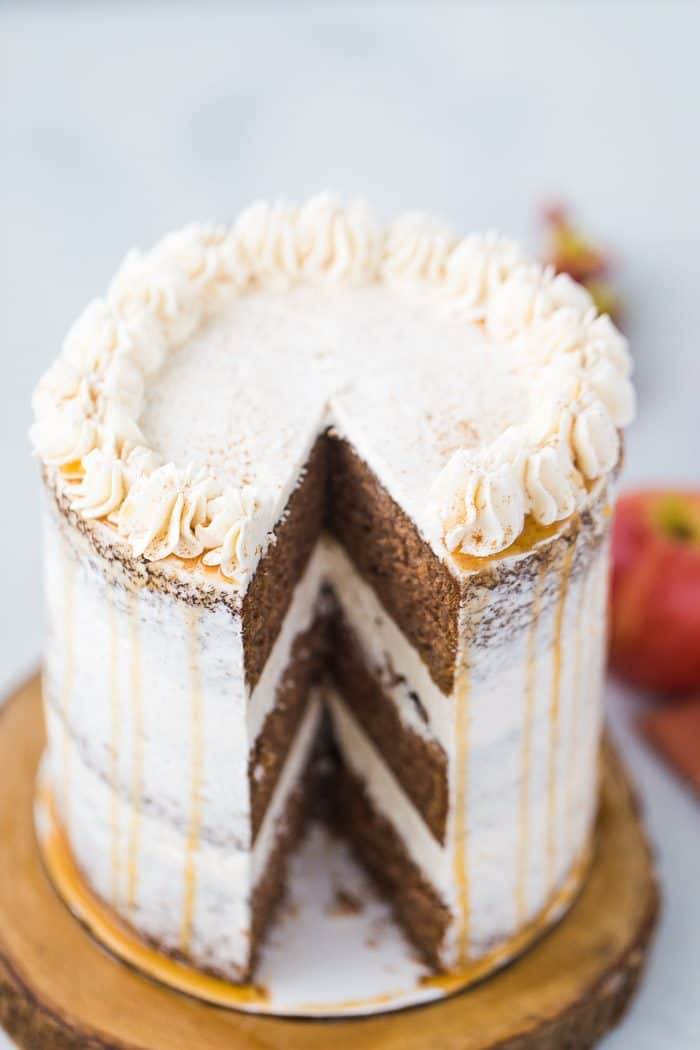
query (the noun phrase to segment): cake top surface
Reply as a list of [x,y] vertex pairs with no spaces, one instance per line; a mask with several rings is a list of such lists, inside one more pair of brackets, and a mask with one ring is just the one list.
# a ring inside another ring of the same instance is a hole
[[149,253],[130,252],[103,298],[91,303],[66,336],[61,355],[36,388],[32,439],[40,459],[82,517],[109,522],[116,540],[128,543],[135,555],[158,561],[171,555],[219,566],[224,578],[245,587],[296,484],[316,437],[329,425],[349,441],[438,554],[449,561],[456,552],[482,558],[505,550],[519,537],[528,516],[545,527],[565,519],[586,502],[591,483],[612,471],[619,457],[619,428],[629,422],[635,409],[626,342],[606,316],[598,316],[586,289],[526,258],[514,242],[494,235],[459,238],[426,217],[409,214],[386,228],[376,227],[362,204],[343,207],[326,195],[298,207],[254,205],[229,228],[192,226],[165,238]]

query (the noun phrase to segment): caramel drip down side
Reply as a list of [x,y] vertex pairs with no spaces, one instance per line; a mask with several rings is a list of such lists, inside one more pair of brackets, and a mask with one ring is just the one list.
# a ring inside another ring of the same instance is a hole
[[109,661],[110,713],[111,718],[110,763],[111,798],[110,803],[110,825],[112,884],[111,897],[113,905],[118,906],[120,893],[121,871],[121,825],[119,775],[119,761],[121,742],[121,715],[118,674],[118,636],[116,612],[113,595],[108,598]]
[[576,777],[579,766],[577,759],[579,749],[578,744],[582,710],[586,691],[585,687],[588,680],[588,666],[584,659],[586,635],[584,624],[589,620],[587,607],[592,585],[595,581],[595,575],[592,570],[580,583],[576,606],[575,625],[574,684],[567,745],[567,772],[565,814],[566,814],[565,828],[567,857],[571,855],[575,817],[573,812]]
[[69,827],[71,743],[70,719],[74,674],[74,604],[75,562],[66,551],[63,560],[64,572],[63,629],[64,635],[64,664],[61,702],[62,724],[61,774],[62,778],[62,797],[64,812],[64,819]]
[[527,872],[529,853],[530,809],[530,788],[532,768],[533,734],[536,696],[537,640],[542,598],[547,572],[547,565],[543,562],[539,568],[534,588],[531,618],[527,641],[524,713],[521,754],[521,784],[519,802],[519,837],[516,888],[516,913],[519,927],[525,922],[527,911]]
[[[160,952],[140,939],[136,931],[120,920],[118,916],[96,896],[85,881],[73,857],[67,837],[58,817],[53,796],[49,790],[38,796],[48,819],[45,831],[39,838],[43,858],[53,884],[73,914],[86,925],[96,938],[117,956],[151,977],[184,993],[224,1007],[255,1004],[263,1008],[270,998],[264,986],[252,984],[233,984],[194,968]],[[523,951],[565,913],[578,894],[589,867],[592,854],[590,841],[574,861],[561,886],[540,912],[515,934],[483,956],[449,972],[426,976],[420,982],[423,987],[440,989],[446,994],[454,992],[485,976]],[[346,1000],[342,1005],[348,1007],[373,1004],[384,999],[370,996],[359,1000]],[[324,1013],[324,1004],[310,1003],[303,1013]]]
[[181,933],[181,948],[184,953],[189,953],[191,941],[196,897],[196,855],[200,840],[204,743],[203,734],[203,702],[199,656],[199,627],[200,615],[198,610],[189,607],[186,611],[187,620],[190,687],[190,732],[191,754],[190,789],[190,813],[185,851],[183,913]]
[[143,708],[141,673],[140,629],[138,605],[138,594],[131,594],[129,614],[130,648],[130,679],[132,714],[132,766],[130,827],[128,845],[127,880],[127,909],[132,915],[135,910],[138,886],[138,864],[140,841],[140,815],[143,791],[143,757],[144,753]]
[[459,910],[458,945],[458,957],[461,963],[465,963],[469,956],[470,914],[470,891],[468,865],[468,817],[467,810],[468,800],[470,691],[469,668],[465,658],[463,666],[459,669],[455,685],[456,719],[456,755],[454,871]]
[[478,630],[489,600],[488,593],[484,593],[481,598],[468,612],[471,642],[466,641],[457,667],[453,697],[455,704],[455,746],[454,873],[458,911],[457,950],[459,965],[464,965],[470,960],[471,894],[469,864],[469,791],[471,724],[472,717],[471,648],[475,646]]
[[113,910],[99,899],[84,878],[76,863],[65,831],[59,820],[53,796],[49,789],[38,797],[45,809],[49,830],[39,838],[42,854],[54,886],[73,914],[88,927],[92,934],[114,954],[151,977],[185,993],[225,1007],[235,1007],[240,1004],[265,1003],[268,997],[264,987],[252,984],[236,985],[180,962],[141,940],[135,930],[121,919]]
[[549,899],[542,909],[511,936],[482,956],[450,971],[429,975],[422,979],[422,986],[442,988],[446,993],[455,992],[484,977],[497,968],[512,960],[529,947],[560,918],[564,915],[579,893],[590,868],[593,855],[593,842],[588,841],[573,862],[561,885]]
[[557,786],[557,755],[559,746],[560,732],[562,668],[562,652],[564,617],[572,568],[577,544],[572,543],[567,549],[563,559],[559,592],[555,612],[552,654],[552,672],[549,714],[549,755],[547,777],[547,833],[546,844],[548,883],[550,893],[556,882],[557,838],[556,828],[559,802]]

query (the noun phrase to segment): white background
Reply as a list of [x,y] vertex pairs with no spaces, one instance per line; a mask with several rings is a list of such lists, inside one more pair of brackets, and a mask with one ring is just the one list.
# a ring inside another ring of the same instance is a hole
[[[586,223],[618,249],[637,369],[641,413],[627,444],[626,482],[699,482],[700,300],[700,4],[627,2],[420,4],[167,4],[163,3],[7,4],[0,9],[0,437],[4,478],[0,538],[3,567],[0,688],[6,689],[34,667],[41,645],[40,543],[36,475],[26,439],[31,388],[56,351],[67,325],[90,297],[101,292],[124,251],[193,218],[225,220],[257,195],[299,197],[327,187],[367,197],[382,218],[409,207],[437,211],[464,229],[497,227],[535,243],[537,204],[553,194],[574,202]],[[642,788],[664,888],[665,910],[647,978],[627,1021],[604,1043],[608,1050],[698,1050],[700,1040],[700,811],[629,729],[642,701],[610,691],[611,716]]]

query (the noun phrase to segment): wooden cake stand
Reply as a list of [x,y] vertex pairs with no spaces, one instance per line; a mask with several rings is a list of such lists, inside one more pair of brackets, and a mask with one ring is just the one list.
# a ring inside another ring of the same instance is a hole
[[304,1021],[251,1016],[217,1008],[170,990],[137,973],[102,950],[72,916],[53,890],[40,860],[32,814],[36,770],[44,740],[37,677],[16,692],[0,712],[0,1023],[23,1047],[52,1050],[328,1050],[426,1050],[577,1050],[589,1047],[619,1020],[640,979],[658,910],[659,896],[650,852],[629,780],[613,749],[606,747],[602,805],[593,866],[582,894],[562,922],[512,965],[463,993],[433,1005],[348,1021]]

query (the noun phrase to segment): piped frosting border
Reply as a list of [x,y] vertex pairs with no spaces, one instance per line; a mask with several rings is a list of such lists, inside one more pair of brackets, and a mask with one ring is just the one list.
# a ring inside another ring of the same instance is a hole
[[619,431],[635,414],[630,359],[626,341],[606,315],[598,315],[588,292],[574,281],[525,257],[516,243],[494,234],[459,237],[421,214],[406,215],[384,229],[374,224],[364,204],[343,205],[323,194],[298,207],[255,203],[229,228],[192,225],[165,237],[148,254],[132,250],[119,268],[104,298],[93,300],[68,332],[58,359],[41,380],[34,396],[33,446],[42,462],[59,477],[75,510],[86,519],[108,521],[136,555],[155,562],[171,555],[219,567],[224,577],[243,587],[248,581],[273,526],[254,488],[237,489],[203,470],[166,463],[147,442],[138,424],[146,387],[169,355],[233,297],[260,286],[285,288],[298,284],[385,284],[428,289],[440,308],[484,329],[496,341],[520,348],[538,391],[538,413],[525,425],[508,427],[489,447],[455,451],[426,496],[435,525],[434,542],[448,552],[488,557],[509,547],[522,531],[527,515],[545,527],[570,516],[587,498],[586,484],[612,471],[619,458]]

